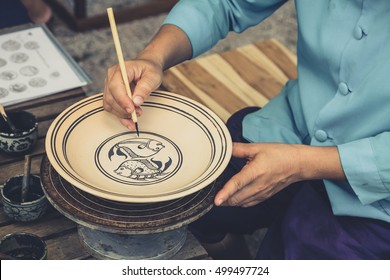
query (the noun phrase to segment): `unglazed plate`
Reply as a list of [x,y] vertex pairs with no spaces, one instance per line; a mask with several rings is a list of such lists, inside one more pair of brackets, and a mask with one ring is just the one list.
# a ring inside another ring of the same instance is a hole
[[63,178],[76,187],[93,195],[115,201],[143,203],[165,201],[182,197],[200,190],[214,181],[223,171],[229,162],[232,151],[232,140],[224,123],[208,108],[188,98],[170,92],[156,91],[142,104],[143,114],[138,119],[138,123],[140,135],[123,127],[115,116],[103,110],[102,94],[98,94],[79,101],[62,112],[51,124],[46,137],[46,152],[51,165]]

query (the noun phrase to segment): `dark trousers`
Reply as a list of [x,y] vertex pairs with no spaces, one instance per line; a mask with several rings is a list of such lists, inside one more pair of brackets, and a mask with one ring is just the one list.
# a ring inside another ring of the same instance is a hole
[[[249,234],[257,229],[267,227],[268,231],[258,251],[257,258],[262,259],[390,259],[390,224],[382,221],[364,218],[333,215],[325,189],[321,181],[297,183],[286,188],[269,199],[252,207],[247,208],[235,207],[214,207],[202,218],[192,223],[189,227],[192,232],[202,242],[216,242],[222,239],[227,232]],[[228,120],[227,125],[234,142],[247,142],[242,136],[242,121],[245,116],[259,108],[251,107],[237,112]],[[246,162],[246,159],[233,158],[221,177],[221,181],[226,182],[230,177],[239,172]]]

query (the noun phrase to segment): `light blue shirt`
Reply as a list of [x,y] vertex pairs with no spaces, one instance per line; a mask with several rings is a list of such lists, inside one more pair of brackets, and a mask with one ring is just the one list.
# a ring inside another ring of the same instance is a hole
[[[244,137],[252,142],[272,142],[301,143],[316,146],[337,146],[347,181],[324,180],[334,214],[375,218],[390,222],[390,0],[295,0],[298,22],[298,79],[288,82],[279,95],[270,101],[263,109],[249,115],[244,120]],[[286,1],[269,0],[182,0],[171,12],[165,22],[179,26],[187,35],[192,45],[194,58],[213,46],[230,31],[240,32],[253,25],[257,24],[270,15]]]

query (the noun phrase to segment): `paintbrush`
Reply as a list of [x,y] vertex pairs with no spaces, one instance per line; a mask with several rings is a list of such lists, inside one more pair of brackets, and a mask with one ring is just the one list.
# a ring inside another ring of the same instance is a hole
[[[125,85],[126,91],[129,97],[132,99],[132,94],[129,83],[124,60],[122,50],[120,43],[119,37],[112,8],[108,8],[107,11],[108,16],[110,24],[112,34],[118,59],[123,81]],[[139,136],[138,122],[137,117],[135,110],[132,113],[132,119],[135,124],[137,135]]]
[[26,201],[28,194],[30,182],[31,163],[31,158],[29,155],[25,155],[24,173],[22,183],[21,202],[23,203]]
[[15,134],[20,132],[20,130],[16,128],[12,121],[11,120],[6,113],[3,105],[1,103],[0,106],[0,113],[5,121],[8,125],[12,132],[15,133]]

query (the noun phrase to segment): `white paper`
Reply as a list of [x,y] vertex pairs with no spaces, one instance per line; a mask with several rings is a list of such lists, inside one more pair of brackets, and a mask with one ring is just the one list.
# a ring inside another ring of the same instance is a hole
[[1,35],[0,38],[0,102],[4,105],[8,105],[52,94],[86,85],[87,81],[78,75],[67,57],[61,49],[56,45],[40,26]]

